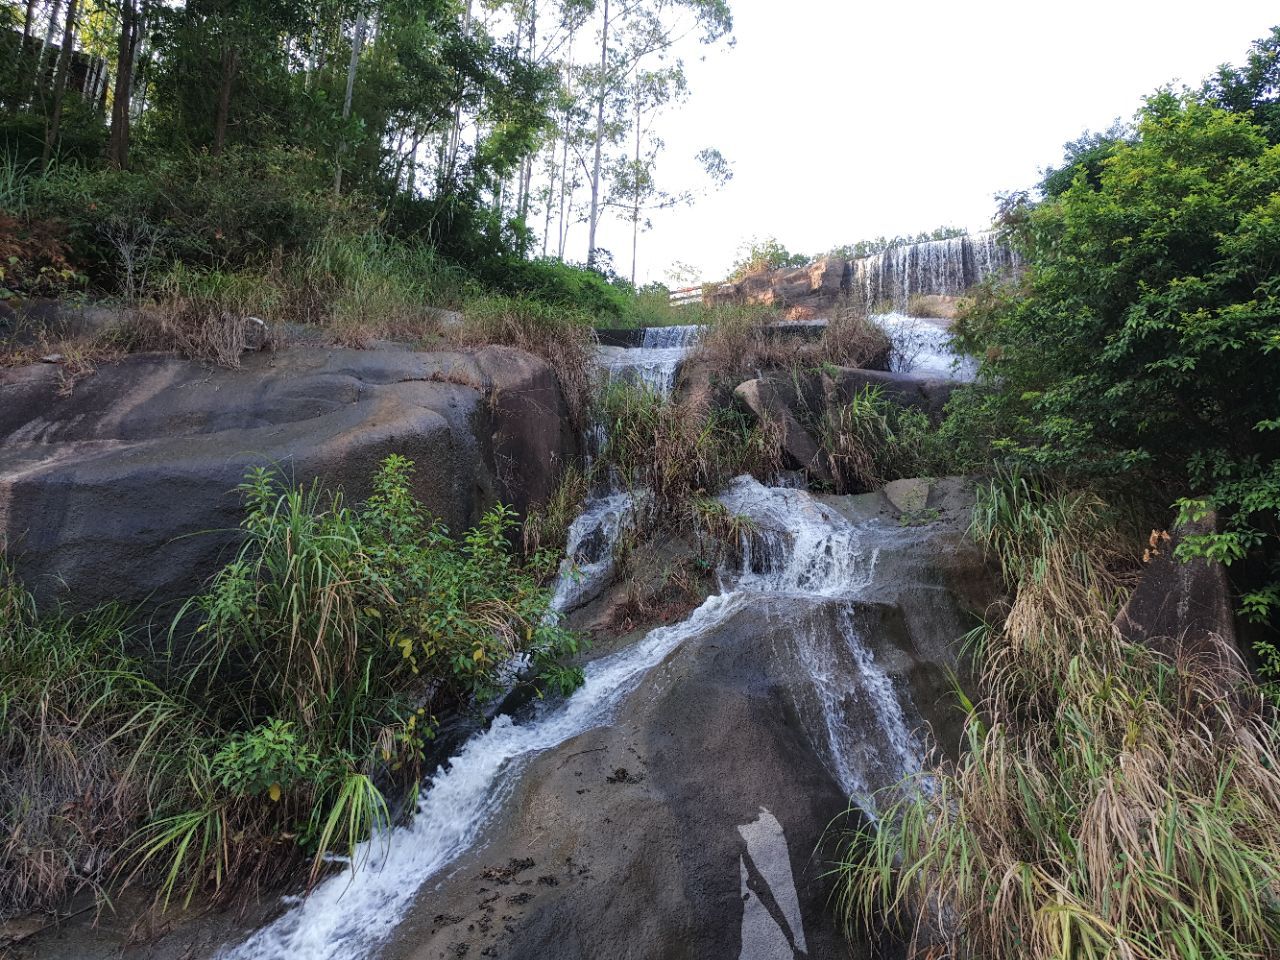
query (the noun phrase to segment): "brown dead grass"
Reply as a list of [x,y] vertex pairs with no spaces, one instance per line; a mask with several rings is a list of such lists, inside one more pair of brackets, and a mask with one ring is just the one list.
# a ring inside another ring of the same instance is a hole
[[726,310],[713,318],[699,345],[691,355],[690,362],[726,379],[752,377],[769,370],[789,370],[820,367],[825,364],[848,367],[881,367],[886,361],[890,345],[887,335],[870,320],[868,313],[850,301],[842,303],[819,337],[812,340],[799,335],[784,335],[771,325],[777,321],[773,313],[747,309]]

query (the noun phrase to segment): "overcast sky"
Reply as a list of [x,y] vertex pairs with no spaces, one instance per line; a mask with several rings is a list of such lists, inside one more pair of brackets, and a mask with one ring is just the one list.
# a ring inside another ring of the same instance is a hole
[[[1250,44],[1280,22],[1280,6],[1258,0],[1061,0],[1050,4],[1040,0],[878,0],[731,0],[737,43],[733,49],[716,48],[703,63],[687,59],[693,97],[663,125],[667,149],[658,171],[674,189],[697,178],[685,159],[704,146],[718,147],[734,165],[734,181],[693,207],[661,213],[640,240],[639,279],[663,279],[673,261],[690,262],[706,280],[722,277],[740,245],[753,236],[774,235],[793,251],[816,253],[861,238],[917,232],[945,224],[981,228],[991,221],[994,193],[1032,186],[1039,169],[1060,159],[1062,143],[1134,113],[1144,96],[1171,80],[1197,85],[1218,63],[1242,61]],[[630,272],[630,226],[602,226],[601,244],[612,250],[619,273]]]

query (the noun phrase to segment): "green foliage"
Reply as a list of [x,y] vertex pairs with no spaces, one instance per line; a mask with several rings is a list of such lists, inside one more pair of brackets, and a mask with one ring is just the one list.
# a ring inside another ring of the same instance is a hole
[[382,464],[367,502],[349,507],[339,491],[284,486],[263,469],[252,472],[242,487],[246,508],[241,548],[201,594],[184,605],[170,627],[168,648],[148,653],[143,634],[126,629],[125,615],[110,609],[79,617],[37,615],[30,597],[0,567],[0,753],[10,774],[0,786],[0,820],[10,827],[0,849],[0,914],[58,903],[90,864],[89,883],[154,882],[162,899],[282,880],[308,855],[314,880],[330,852],[347,853],[391,820],[389,798],[414,792],[438,716],[463,710],[503,689],[505,665],[517,654],[528,654],[539,693],[569,693],[581,680],[581,671],[561,662],[577,650],[577,640],[548,617],[549,595],[512,552],[513,513],[497,506],[458,541],[427,516],[412,492],[412,462],[393,455]]
[[703,496],[715,494],[733,477],[746,472],[764,476],[775,467],[776,446],[765,429],[737,410],[717,406],[701,409],[660,394],[646,385],[617,380],[605,383],[599,404],[600,418],[605,426],[607,439],[596,469],[613,471],[621,483],[630,488],[645,488],[650,515],[640,519],[656,527],[685,520]]
[[181,701],[157,687],[149,678],[126,628],[128,612],[110,606],[83,616],[55,610],[42,617],[6,563],[0,560],[0,743],[0,826],[0,920],[54,905],[85,885],[98,889],[110,873],[107,858],[128,839],[135,823],[164,795],[164,785],[180,774],[171,746],[201,732],[192,725]]
[[833,248],[827,255],[844,259],[858,259],[875,255],[893,247],[946,239],[963,236],[967,233],[966,229],[950,226],[941,226],[929,231],[891,237],[882,236],[872,239],[861,240]]
[[731,269],[729,279],[737,281],[748,275],[781,268],[804,266],[810,262],[810,258],[802,254],[791,252],[774,237],[769,237],[762,239],[757,239],[743,245],[738,252],[738,259]]
[[269,794],[277,800],[281,792],[297,782],[310,778],[320,764],[319,757],[300,741],[291,722],[270,719],[250,730],[235,734],[224,742],[212,759],[213,778],[219,785],[233,794],[244,796]]
[[[1186,514],[1212,505],[1224,520],[1225,530],[1192,540],[1182,555],[1216,556],[1231,564],[1249,557],[1266,568],[1280,551],[1276,472],[1280,436],[1272,427],[1280,399],[1280,295],[1272,267],[1280,242],[1280,151],[1249,118],[1188,97],[1162,91],[1147,100],[1131,139],[1109,142],[1105,161],[1076,171],[1069,186],[1027,212],[1019,230],[1028,266],[1021,286],[982,296],[960,325],[962,346],[983,358],[983,374],[993,388],[981,397],[985,417],[1000,430],[992,439],[998,452],[1026,463],[1082,479],[1122,476],[1180,494]],[[1253,616],[1270,616],[1272,590],[1265,585],[1250,592],[1249,608]]]
[[497,263],[489,276],[497,289],[522,295],[549,305],[585,314],[602,325],[608,325],[623,315],[633,298],[628,289],[611,281],[597,270],[545,258],[533,260],[506,259]]

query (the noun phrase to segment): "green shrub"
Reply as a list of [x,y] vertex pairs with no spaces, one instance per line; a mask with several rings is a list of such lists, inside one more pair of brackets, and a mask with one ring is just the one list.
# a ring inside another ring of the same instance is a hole
[[592,321],[605,325],[622,317],[632,298],[630,292],[611,282],[602,274],[587,268],[552,259],[523,260],[513,258],[501,261],[496,268],[487,272],[485,277],[500,291],[565,309],[589,317]]
[[1164,91],[1148,99],[1131,138],[1106,143],[1106,161],[1077,168],[1071,184],[1014,218],[1027,267],[1019,285],[981,294],[959,325],[962,347],[983,359],[982,373],[991,388],[983,402],[1004,431],[994,439],[1004,455],[1084,481],[1127,476],[1133,485],[1179,501],[1185,516],[1215,508],[1224,529],[1183,545],[1182,556],[1215,556],[1243,571],[1248,595],[1244,610],[1261,621],[1273,617],[1280,594],[1270,572],[1280,560],[1280,438],[1275,412],[1280,389],[1280,296],[1273,267],[1280,236],[1280,152],[1249,114],[1226,112],[1195,97]]
[[0,567],[0,752],[9,773],[0,785],[0,914],[55,905],[81,882],[100,888],[112,881],[155,884],[164,902],[177,892],[244,890],[283,880],[308,856],[314,879],[330,852],[348,853],[391,819],[392,801],[415,791],[426,744],[435,736],[438,719],[502,691],[510,658],[527,653],[539,692],[568,693],[581,679],[581,671],[561,664],[577,640],[548,617],[549,595],[511,550],[513,513],[497,506],[458,541],[426,516],[411,491],[411,462],[391,456],[374,479],[374,494],[358,508],[347,505],[340,492],[284,487],[265,471],[252,471],[242,488],[247,510],[239,552],[173,620],[167,648],[149,654],[143,633],[126,630],[126,616],[110,608],[84,617],[38,616],[29,596]]

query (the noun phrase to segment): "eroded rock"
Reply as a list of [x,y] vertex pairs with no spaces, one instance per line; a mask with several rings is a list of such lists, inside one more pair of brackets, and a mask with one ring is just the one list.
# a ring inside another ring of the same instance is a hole
[[498,499],[522,510],[550,493],[560,459],[571,455],[576,444],[554,376],[544,362],[518,351],[493,346],[474,351],[426,353],[391,347],[364,351],[324,347],[249,354],[240,369],[208,368],[165,355],[136,355],[98,369],[65,397],[58,367],[39,364],[0,372],[0,538],[39,600],[65,599],[82,606],[106,600],[163,601],[189,593],[228,555],[242,513],[236,488],[252,465],[274,467],[301,484],[317,478],[361,498],[380,459],[395,452],[416,461],[416,491],[431,512],[459,532]]

